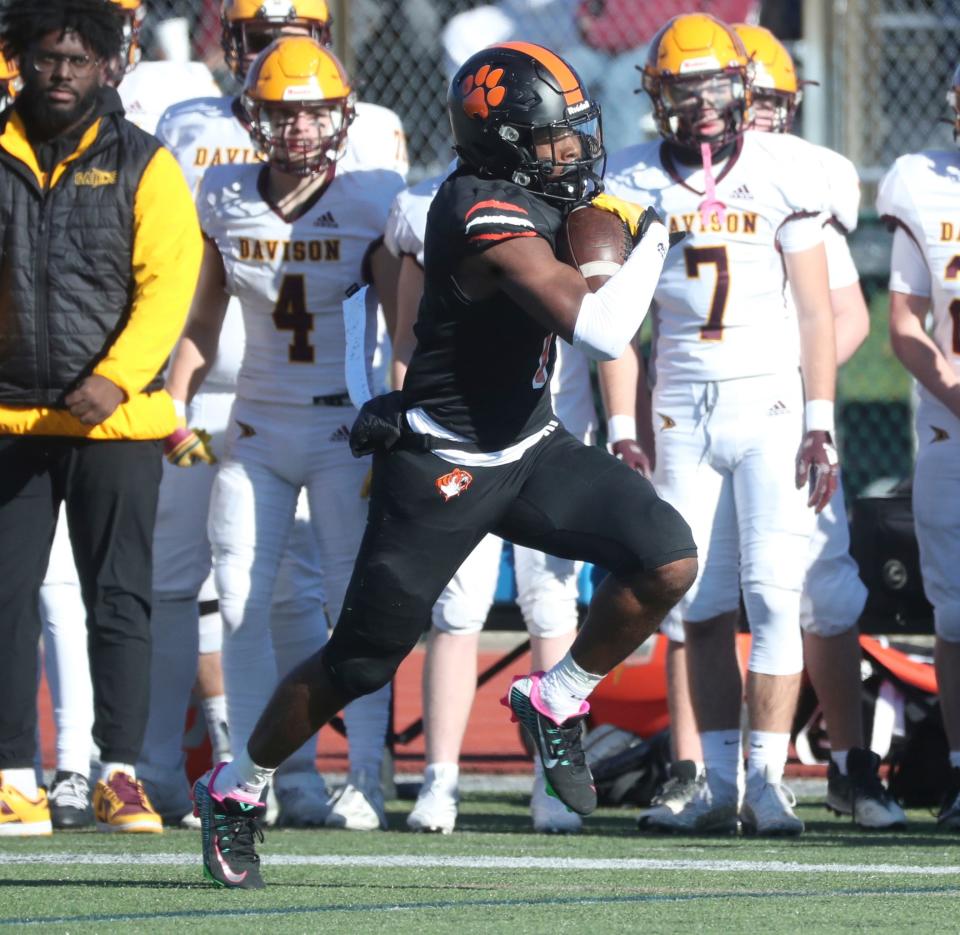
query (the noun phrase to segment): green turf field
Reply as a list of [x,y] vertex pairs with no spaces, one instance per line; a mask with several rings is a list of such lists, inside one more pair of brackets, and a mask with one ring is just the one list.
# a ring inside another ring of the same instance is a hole
[[3,840],[0,844],[0,929],[60,932],[256,932],[469,933],[760,932],[765,933],[956,931],[960,926],[960,837],[938,833],[929,814],[913,813],[908,831],[884,835],[861,832],[812,803],[799,807],[808,829],[800,841],[639,837],[630,812],[602,810],[587,820],[584,834],[567,839],[529,834],[525,799],[518,795],[483,794],[463,802],[460,831],[448,837],[414,835],[400,830],[410,803],[395,803],[390,816],[392,833],[269,831],[262,852],[269,887],[262,892],[222,891],[202,881],[197,834],[177,831],[158,836],[109,837],[93,833],[61,833],[50,839]]

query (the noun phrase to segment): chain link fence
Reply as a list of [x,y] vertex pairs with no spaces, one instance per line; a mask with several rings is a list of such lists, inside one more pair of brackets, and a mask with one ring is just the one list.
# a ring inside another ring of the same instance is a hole
[[[960,2],[956,0],[717,0],[502,0],[485,4],[463,0],[328,0],[334,17],[336,45],[364,100],[390,107],[401,116],[408,136],[412,181],[442,170],[452,156],[444,99],[450,75],[465,57],[488,43],[516,37],[546,44],[569,57],[603,105],[605,135],[611,151],[653,132],[645,95],[635,93],[647,43],[660,24],[673,13],[704,9],[730,21],[749,18],[769,26],[784,39],[796,57],[802,77],[820,83],[807,88],[797,131],[845,154],[857,165],[864,183],[861,223],[851,242],[871,310],[872,330],[867,342],[842,372],[840,382],[840,429],[849,498],[872,485],[908,476],[912,465],[910,381],[890,351],[886,326],[889,235],[879,224],[873,208],[877,182],[899,154],[924,148],[953,146],[945,95],[954,66],[960,58]],[[148,57],[156,52],[157,22],[168,16],[186,17],[195,57],[206,60],[227,91],[234,89],[219,52],[218,0],[151,0],[144,40]]]

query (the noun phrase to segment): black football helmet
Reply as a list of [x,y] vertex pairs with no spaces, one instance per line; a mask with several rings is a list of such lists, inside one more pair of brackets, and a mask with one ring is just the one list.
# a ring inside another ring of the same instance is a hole
[[448,94],[448,109],[457,153],[462,162],[483,176],[509,180],[549,199],[570,204],[589,200],[601,191],[605,161],[599,104],[591,100],[579,76],[564,60],[546,48],[525,42],[509,42],[490,46],[468,59],[453,78]]

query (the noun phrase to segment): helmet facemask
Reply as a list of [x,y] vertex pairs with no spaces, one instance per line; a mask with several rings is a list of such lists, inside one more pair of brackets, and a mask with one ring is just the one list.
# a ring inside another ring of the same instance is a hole
[[244,103],[252,121],[251,134],[271,165],[284,174],[304,178],[325,173],[341,158],[346,148],[347,131],[355,116],[352,98],[296,102],[261,102],[247,98]]
[[[726,146],[740,136],[745,128],[745,114],[748,103],[747,85],[743,71],[739,67],[720,70],[672,76],[656,76],[644,75],[644,87],[653,102],[656,120],[662,137],[684,148],[697,149],[705,143],[716,149]],[[716,127],[709,128],[702,125],[708,120]]]
[[752,90],[749,128],[765,132],[786,133],[791,131],[797,110],[802,98],[802,92],[789,93],[769,88],[759,87],[755,84]]
[[602,138],[602,127],[599,105],[585,100],[578,113],[547,125],[535,126],[512,123],[500,123],[494,131],[511,154],[512,182],[555,201],[575,203],[590,199],[602,190],[602,180],[606,159]]

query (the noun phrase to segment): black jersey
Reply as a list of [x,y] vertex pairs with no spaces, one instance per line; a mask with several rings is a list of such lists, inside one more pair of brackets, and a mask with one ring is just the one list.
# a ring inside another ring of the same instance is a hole
[[419,341],[405,378],[403,394],[404,409],[421,408],[440,425],[474,442],[483,451],[500,451],[543,428],[554,417],[548,387],[555,360],[554,336],[501,290],[482,300],[470,301],[459,290],[453,275],[464,258],[511,238],[541,236],[555,249],[556,237],[562,218],[561,210],[523,188],[505,180],[482,179],[462,169],[443,182],[429,210],[425,238],[425,287],[414,332]]

